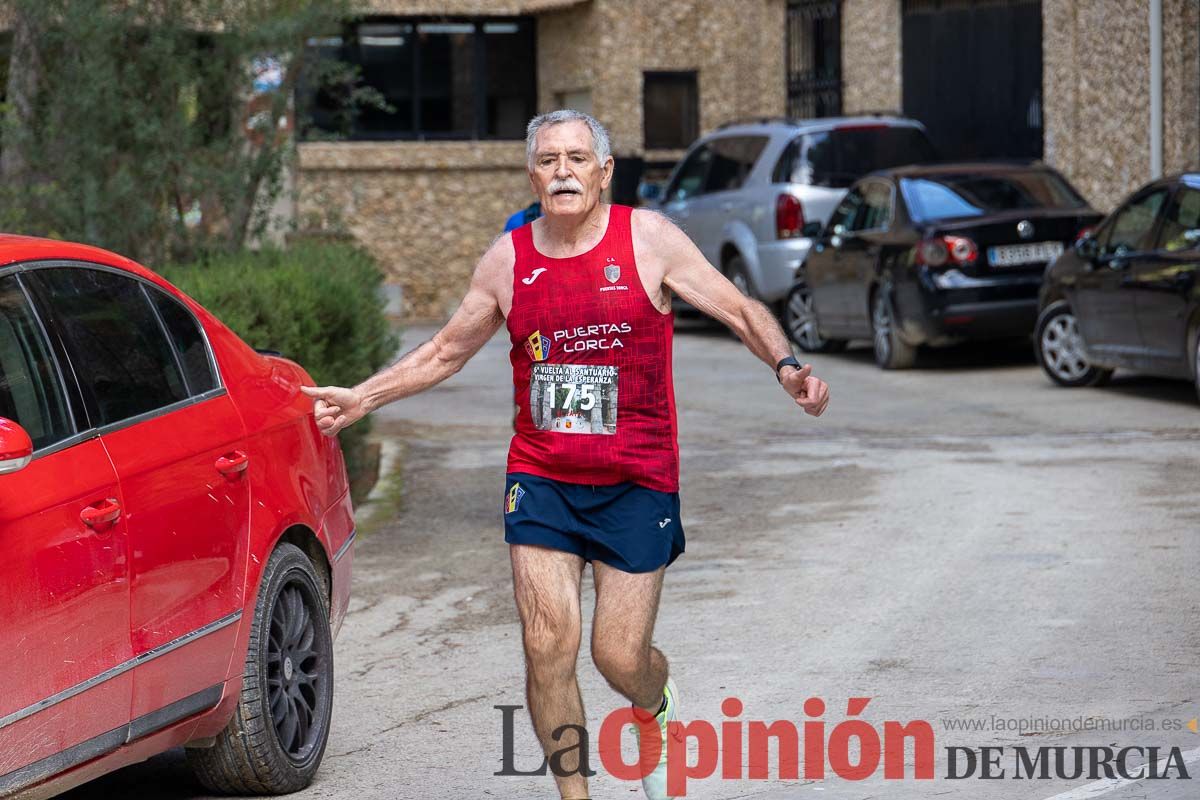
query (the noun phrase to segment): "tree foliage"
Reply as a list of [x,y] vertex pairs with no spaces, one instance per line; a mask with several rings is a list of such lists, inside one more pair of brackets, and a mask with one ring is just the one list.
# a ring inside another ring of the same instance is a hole
[[292,150],[291,137],[280,132],[280,120],[290,120],[293,92],[307,69],[304,44],[309,37],[338,30],[347,12],[342,2],[323,0],[8,0],[14,14],[0,146],[0,229],[94,243],[150,263],[194,259],[207,253],[236,251],[267,228],[270,209],[280,192],[283,167]]

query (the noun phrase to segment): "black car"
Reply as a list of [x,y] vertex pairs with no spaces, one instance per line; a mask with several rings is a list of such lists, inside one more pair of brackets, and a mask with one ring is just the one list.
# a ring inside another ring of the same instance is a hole
[[1100,217],[1058,172],[1044,165],[984,163],[905,167],[877,172],[857,182],[839,205],[817,239],[785,307],[785,326],[803,350],[826,351],[842,349],[849,339],[871,338],[878,366],[890,369],[912,365],[918,345],[944,345],[970,339],[1028,336],[1033,332],[1038,313],[1038,293],[1045,267]]
[[1041,291],[1035,347],[1041,365],[1052,380],[1064,386],[1096,385],[1106,380],[1115,368],[1127,368],[1141,373],[1194,380],[1200,393],[1200,280],[1200,172],[1160,179],[1138,190],[1092,233],[1084,237],[1048,269]]

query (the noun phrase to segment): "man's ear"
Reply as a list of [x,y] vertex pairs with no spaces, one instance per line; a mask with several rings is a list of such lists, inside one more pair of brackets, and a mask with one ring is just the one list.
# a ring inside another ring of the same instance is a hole
[[534,173],[532,170],[527,169],[527,174],[529,181],[531,190],[535,198],[536,199],[540,199]]
[[606,160],[602,168],[603,172],[601,187],[602,192],[607,189],[611,183],[614,169],[615,162],[611,154]]

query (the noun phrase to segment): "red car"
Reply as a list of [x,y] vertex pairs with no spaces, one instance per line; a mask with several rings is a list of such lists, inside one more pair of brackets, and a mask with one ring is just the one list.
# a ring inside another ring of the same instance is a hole
[[254,351],[208,312],[152,272],[120,256],[88,246],[0,235],[0,551],[4,556],[0,600],[0,796],[36,786],[27,794],[44,797],[182,744],[202,783],[214,791],[257,794],[290,792],[309,784],[321,760],[330,728],[333,672],[332,642],[348,608],[354,528],[344,461],[336,441],[319,434],[301,385],[313,382],[296,363]]

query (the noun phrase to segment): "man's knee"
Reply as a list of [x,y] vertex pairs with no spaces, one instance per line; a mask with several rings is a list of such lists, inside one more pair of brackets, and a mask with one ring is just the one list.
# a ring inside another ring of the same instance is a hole
[[609,683],[621,687],[630,685],[649,669],[650,659],[649,649],[627,641],[615,641],[593,640],[592,645],[593,660],[597,668]]
[[523,633],[523,641],[527,664],[537,675],[549,677],[555,673],[570,673],[574,668],[578,653],[580,632],[578,623],[569,619],[558,620],[542,618],[534,620],[524,626]]

